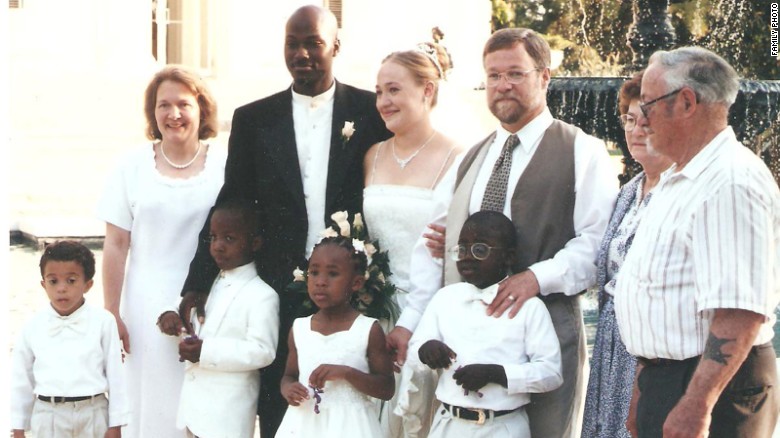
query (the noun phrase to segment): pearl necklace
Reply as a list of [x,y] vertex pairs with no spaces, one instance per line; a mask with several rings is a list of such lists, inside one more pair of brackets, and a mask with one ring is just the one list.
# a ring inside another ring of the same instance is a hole
[[404,159],[399,158],[396,152],[395,145],[395,136],[393,139],[392,150],[392,154],[395,160],[399,166],[402,170],[427,146],[434,137],[438,131],[434,131],[432,134],[423,144],[408,157]]
[[164,150],[164,146],[163,142],[160,142],[160,148],[161,154],[164,160],[172,167],[178,169],[183,169],[187,168],[193,164],[196,160],[202,147],[203,143],[199,141],[199,145],[194,156],[189,162],[182,164],[177,164],[171,161],[167,156]]

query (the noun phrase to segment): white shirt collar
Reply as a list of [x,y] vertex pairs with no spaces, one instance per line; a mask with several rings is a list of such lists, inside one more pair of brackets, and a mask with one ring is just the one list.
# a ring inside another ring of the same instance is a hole
[[309,96],[298,93],[291,87],[293,103],[305,107],[315,109],[323,105],[333,101],[335,94],[335,86],[336,82],[335,79],[330,88],[321,94],[314,96]]
[[732,127],[728,126],[719,133],[701,150],[687,163],[683,169],[678,171],[678,166],[675,162],[666,172],[669,176],[676,174],[689,179],[694,179],[706,169],[712,160],[717,157],[724,144],[728,142],[737,142],[736,137]]
[[470,285],[472,286],[474,292],[473,301],[482,301],[485,305],[489,305],[495,298],[498,292],[499,284],[500,286],[501,281],[482,289],[481,289],[474,285]]
[[242,278],[257,275],[254,261],[230,270],[221,270],[219,274],[219,278],[229,279],[229,280]]

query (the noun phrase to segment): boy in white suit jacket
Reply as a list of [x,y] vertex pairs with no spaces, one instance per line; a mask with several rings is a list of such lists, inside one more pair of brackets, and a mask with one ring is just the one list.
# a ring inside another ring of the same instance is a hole
[[[277,346],[279,325],[279,301],[277,293],[257,275],[254,262],[254,254],[262,244],[257,210],[252,203],[236,200],[219,204],[215,207],[210,224],[210,252],[221,271],[211,288],[206,305],[206,317],[203,324],[194,324],[195,333],[183,338],[179,346],[180,360],[187,361],[176,426],[186,429],[187,436],[206,437],[253,437],[260,381],[259,369],[268,366],[274,359]],[[181,327],[176,312],[165,312],[160,319],[161,330],[170,334],[171,327]]]

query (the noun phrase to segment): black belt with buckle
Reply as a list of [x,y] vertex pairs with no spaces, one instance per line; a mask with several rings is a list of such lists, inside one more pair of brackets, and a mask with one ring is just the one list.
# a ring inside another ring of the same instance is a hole
[[652,358],[652,359],[641,357],[637,357],[637,361],[644,366],[658,366],[665,367],[677,365],[681,365],[693,361],[698,361],[701,356],[696,356],[682,360],[678,360],[662,358]]
[[449,405],[449,404],[442,402],[444,408],[457,418],[470,421],[474,421],[478,424],[484,424],[487,419],[492,417],[493,418],[513,413],[517,409],[495,411],[487,409],[475,409]]
[[38,395],[37,398],[42,401],[53,403],[57,403],[76,402],[92,399],[103,394],[96,394],[98,395],[86,396],[71,397],[57,396],[50,396]]

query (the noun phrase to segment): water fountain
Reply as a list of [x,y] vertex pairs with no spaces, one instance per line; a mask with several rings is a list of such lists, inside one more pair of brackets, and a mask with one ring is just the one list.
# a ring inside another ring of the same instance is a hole
[[[651,54],[656,50],[672,48],[675,38],[668,11],[669,0],[633,0],[633,23],[628,34],[629,45],[634,55],[631,66],[625,71],[626,77],[556,77],[551,80],[548,96],[548,104],[554,116],[562,120],[567,121],[598,137],[615,143],[623,153],[624,171],[619,177],[622,185],[640,170],[640,166],[629,156],[623,133],[618,123],[617,100],[619,88],[631,73],[644,67]],[[738,97],[730,112],[729,123],[733,126],[737,136],[747,147],[760,154],[780,183],[780,81],[742,80]]]

